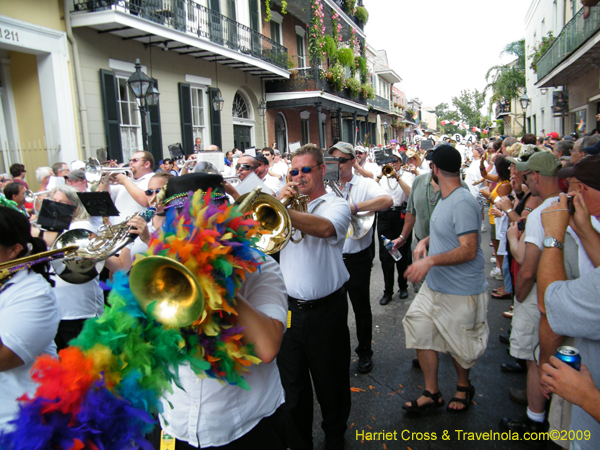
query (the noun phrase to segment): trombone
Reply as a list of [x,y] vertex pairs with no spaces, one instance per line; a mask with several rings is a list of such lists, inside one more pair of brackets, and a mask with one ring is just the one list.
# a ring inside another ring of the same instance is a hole
[[126,167],[103,167],[101,163],[95,157],[90,157],[86,163],[85,168],[85,174],[86,180],[90,185],[90,191],[96,191],[104,176],[122,173],[126,175],[131,179],[133,179],[133,175],[130,169]]
[[26,190],[24,193],[24,198],[26,203],[32,203],[36,200],[38,196],[45,195],[49,194],[53,189],[49,189],[51,190],[47,190],[39,192],[35,192],[35,193],[30,190]]

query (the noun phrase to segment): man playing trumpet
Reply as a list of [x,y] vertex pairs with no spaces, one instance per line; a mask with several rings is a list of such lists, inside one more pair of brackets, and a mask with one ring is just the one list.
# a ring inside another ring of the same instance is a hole
[[326,193],[324,181],[325,168],[322,150],[312,144],[308,144],[293,153],[290,174],[292,180],[283,187],[279,195],[280,200],[296,195],[296,189],[303,195],[309,196],[306,213],[290,209],[289,214],[293,228],[306,235],[299,243],[290,243],[280,252],[280,263],[288,295],[288,325],[277,360],[286,396],[286,403],[282,405],[289,448],[296,449],[312,448],[313,394],[311,380],[321,407],[323,419],[322,425],[326,439],[325,449],[331,450],[344,448],[344,436],[351,407],[349,373],[350,351],[350,340],[347,322],[348,307],[344,287],[349,277],[341,255],[350,220],[350,210],[347,203],[333,193]]

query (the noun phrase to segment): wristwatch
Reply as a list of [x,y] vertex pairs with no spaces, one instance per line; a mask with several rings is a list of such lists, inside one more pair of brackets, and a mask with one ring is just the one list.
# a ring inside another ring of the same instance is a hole
[[506,212],[507,215],[514,211],[511,207],[510,210],[509,208]]
[[543,244],[545,248],[557,248],[561,250],[564,250],[564,244],[553,237],[552,236],[548,236],[543,240]]

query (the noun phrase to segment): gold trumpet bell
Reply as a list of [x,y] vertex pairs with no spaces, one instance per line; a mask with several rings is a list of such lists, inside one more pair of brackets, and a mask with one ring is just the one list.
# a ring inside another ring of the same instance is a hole
[[[200,318],[204,309],[204,294],[197,280],[190,270],[182,264],[170,258],[159,256],[150,256],[136,261],[131,270],[129,280],[131,292],[144,312],[163,325],[180,328],[190,326]],[[148,312],[149,306],[156,302],[153,308]]]

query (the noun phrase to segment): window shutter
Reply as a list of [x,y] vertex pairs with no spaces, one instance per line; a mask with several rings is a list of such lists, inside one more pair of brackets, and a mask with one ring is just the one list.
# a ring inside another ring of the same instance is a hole
[[189,83],[178,83],[179,93],[180,114],[181,134],[182,144],[183,150],[186,155],[192,154],[194,145],[191,102],[191,91]]
[[117,82],[116,77],[114,72],[100,69],[101,86],[101,90],[103,105],[105,135],[107,150],[107,159],[114,160],[123,161],[122,145],[121,140],[121,131],[118,99]]
[[221,111],[215,111],[212,105],[213,99],[219,91],[219,89],[213,88],[209,88],[208,103],[207,107],[210,109],[211,129],[211,140],[210,144],[216,145],[222,149],[221,122]]
[[[158,168],[158,162],[163,159],[163,154],[162,139],[160,117],[160,103],[157,105],[148,107],[148,111],[150,119],[151,134],[148,138],[149,150],[154,157],[155,163],[155,168]],[[153,79],[156,88],[158,89],[158,83],[156,79]]]

